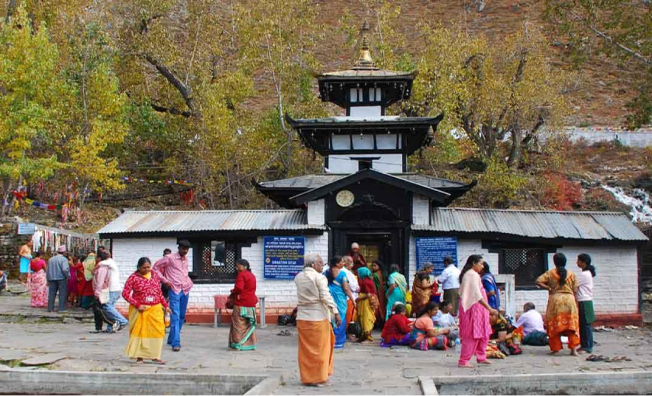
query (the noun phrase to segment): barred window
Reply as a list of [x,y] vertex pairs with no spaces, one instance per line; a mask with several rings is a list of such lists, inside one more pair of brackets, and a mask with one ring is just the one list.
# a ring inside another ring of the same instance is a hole
[[546,252],[540,248],[527,248],[523,249],[502,249],[500,256],[500,274],[511,274],[515,275],[516,288],[530,288],[535,286],[535,280],[547,270],[546,257]]
[[230,283],[235,281],[236,276],[235,263],[238,258],[238,247],[237,243],[228,241],[218,241],[214,240],[209,242],[205,241],[194,244],[193,248],[202,253],[194,256],[192,276],[195,281],[201,283]]

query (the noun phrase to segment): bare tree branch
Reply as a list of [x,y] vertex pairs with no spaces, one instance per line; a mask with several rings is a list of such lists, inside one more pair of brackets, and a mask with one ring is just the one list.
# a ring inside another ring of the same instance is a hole
[[182,82],[176,75],[165,66],[149,55],[144,55],[144,58],[162,74],[170,84],[172,84],[182,96],[185,102],[187,107],[190,109],[192,116],[196,116],[201,118],[200,112],[196,110],[194,103],[194,99],[192,96],[192,91],[190,87]]
[[158,105],[154,103],[150,103],[151,107],[156,111],[164,113],[167,113],[175,115],[180,115],[184,117],[192,117],[193,113],[189,111],[182,111],[175,108],[169,108]]

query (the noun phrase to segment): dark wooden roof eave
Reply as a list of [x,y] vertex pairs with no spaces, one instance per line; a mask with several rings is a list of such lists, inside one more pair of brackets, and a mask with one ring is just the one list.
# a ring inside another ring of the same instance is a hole
[[371,179],[397,187],[429,198],[437,203],[444,204],[451,195],[444,191],[424,186],[384,173],[371,169],[366,169],[328,184],[291,197],[290,200],[296,204],[300,205],[319,198],[354,183],[367,179]]

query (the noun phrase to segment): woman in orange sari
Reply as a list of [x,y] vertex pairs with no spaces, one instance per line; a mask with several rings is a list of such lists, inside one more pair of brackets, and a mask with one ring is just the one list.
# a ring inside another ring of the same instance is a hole
[[539,277],[536,281],[536,285],[549,291],[549,298],[546,313],[546,325],[549,338],[550,354],[557,354],[562,348],[561,336],[568,336],[568,347],[572,356],[577,356],[576,348],[580,345],[579,332],[579,317],[577,304],[574,295],[574,290],[578,284],[575,275],[571,272],[569,272],[565,269],[567,260],[564,254],[558,253],[553,256],[553,260],[556,268],[548,271]]
[[376,288],[378,299],[379,305],[376,311],[376,318],[378,324],[384,324],[385,320],[386,307],[385,284],[385,277],[383,273],[382,266],[382,262],[378,260],[374,260],[372,263],[372,268],[373,280]]

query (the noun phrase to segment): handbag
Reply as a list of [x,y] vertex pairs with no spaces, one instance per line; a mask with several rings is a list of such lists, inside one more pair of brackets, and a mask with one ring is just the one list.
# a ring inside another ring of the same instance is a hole
[[[356,338],[360,338],[362,334],[362,328],[359,322],[356,320],[357,321],[350,322],[347,326],[347,334],[355,336]],[[352,313],[352,317],[355,317],[356,309],[354,306]]]
[[108,303],[110,298],[109,289],[107,288],[105,289],[104,289],[100,292],[99,299],[100,304],[104,304]]
[[227,299],[225,306],[228,309],[233,309],[234,307],[234,302],[235,298],[232,292]]

